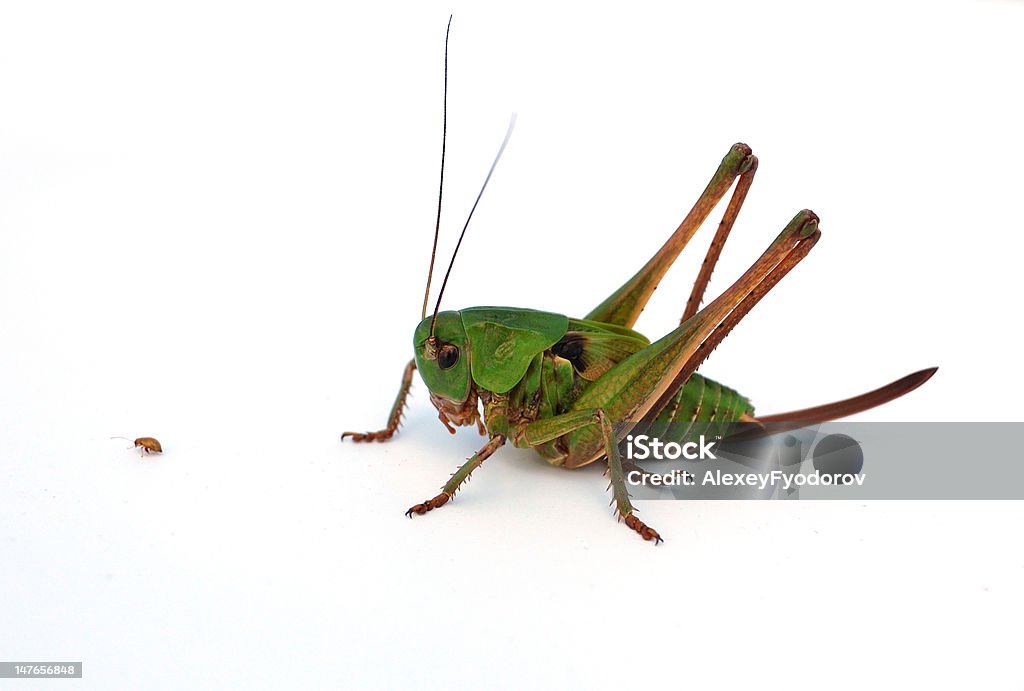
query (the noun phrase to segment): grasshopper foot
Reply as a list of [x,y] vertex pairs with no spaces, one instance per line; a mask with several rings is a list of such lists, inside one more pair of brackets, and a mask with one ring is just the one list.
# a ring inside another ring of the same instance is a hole
[[631,513],[625,517],[625,524],[631,529],[638,533],[644,540],[649,541],[654,540],[656,545],[663,541],[659,534],[653,529],[646,525]]
[[375,442],[373,441],[383,442],[389,440],[395,433],[396,429],[385,429],[375,432],[358,433],[356,432],[346,432],[341,435],[342,442],[346,437],[350,437],[355,442]]
[[436,508],[438,508],[446,503],[452,498],[447,492],[443,492],[433,498],[428,500],[423,503],[415,505],[406,511],[405,515],[411,518],[413,514],[421,515]]

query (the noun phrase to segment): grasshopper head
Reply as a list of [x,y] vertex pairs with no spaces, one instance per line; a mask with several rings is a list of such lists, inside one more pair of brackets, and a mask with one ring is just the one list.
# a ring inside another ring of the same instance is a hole
[[434,335],[430,335],[432,318],[428,317],[421,321],[415,330],[414,339],[415,358],[418,369],[431,394],[431,400],[440,412],[456,425],[473,424],[477,418],[477,403],[473,391],[471,374],[469,341],[459,312],[447,311],[438,313],[434,327]]

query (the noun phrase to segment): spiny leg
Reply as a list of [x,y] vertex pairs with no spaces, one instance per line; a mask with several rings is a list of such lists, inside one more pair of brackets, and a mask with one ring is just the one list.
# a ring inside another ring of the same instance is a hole
[[684,311],[680,324],[696,314],[722,250],[747,195],[757,168],[757,157],[751,154],[747,159],[747,168],[741,173],[736,187],[703,262]]
[[351,437],[354,442],[373,441],[387,441],[395,434],[400,424],[403,411],[412,384],[413,374],[416,369],[415,359],[410,361],[405,368],[400,389],[388,418],[387,426],[383,429],[375,432],[358,433],[354,432],[346,432],[341,435],[342,442],[346,437]]
[[642,419],[643,424],[649,424],[671,399],[674,390],[682,386],[732,330],[778,283],[787,274],[804,259],[816,243],[820,233],[817,228],[819,219],[812,211],[804,210],[795,217],[780,237],[784,237],[794,229],[802,240],[782,257],[771,269],[765,272],[757,271],[757,263],[742,276],[735,285],[745,285],[748,277],[754,280],[753,287],[726,315],[700,344],[686,363],[675,375],[668,388]]
[[646,540],[654,540],[656,545],[663,541],[659,534],[636,517],[630,501],[625,481],[625,475],[614,430],[606,412],[600,408],[580,410],[528,423],[521,431],[523,439],[528,446],[535,446],[584,428],[597,429],[603,441],[605,455],[607,459],[614,503],[616,507],[616,515],[624,520],[625,524]]
[[[587,315],[587,319],[630,327],[634,324],[662,278],[683,249],[717,204],[727,193],[734,180],[756,165],[756,160],[747,144],[735,144],[724,158],[711,180],[690,211],[668,240],[641,270]],[[738,188],[734,198],[741,192]]]
[[405,515],[411,518],[414,513],[420,515],[439,507],[448,502],[459,488],[461,484],[467,480],[472,472],[505,443],[506,438],[499,434],[491,438],[488,443],[472,456],[456,471],[442,489],[440,494],[408,509]]
[[579,467],[604,456],[607,460],[617,510],[628,526],[646,539],[659,541],[660,536],[636,517],[629,500],[615,436],[608,421],[615,420],[628,429],[637,424],[648,426],[709,354],[753,306],[805,257],[820,236],[817,216],[806,210],[797,214],[764,253],[733,285],[706,307],[666,336],[607,371],[579,396],[570,412],[529,423],[517,439],[517,445],[536,446],[563,436],[569,453],[561,460],[569,468]]
[[638,533],[646,541],[654,540],[656,545],[663,541],[658,532],[646,525],[635,516],[626,486],[624,473],[616,439],[611,425],[603,411],[599,410],[598,414],[604,439],[611,486],[613,491],[613,500],[616,506],[616,514],[624,520],[626,526]]

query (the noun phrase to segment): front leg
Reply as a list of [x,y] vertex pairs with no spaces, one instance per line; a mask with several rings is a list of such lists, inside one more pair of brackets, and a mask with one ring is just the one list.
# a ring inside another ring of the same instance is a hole
[[504,444],[506,439],[504,435],[498,434],[489,439],[488,443],[472,456],[454,473],[449,481],[444,486],[441,493],[433,498],[416,505],[407,510],[406,515],[411,518],[413,514],[421,515],[445,504],[452,498],[462,483],[468,479],[471,473]]
[[404,371],[400,390],[389,415],[387,425],[384,429],[374,432],[359,433],[353,432],[346,432],[341,435],[342,442],[346,437],[351,437],[355,442],[372,441],[387,441],[394,435],[400,424],[403,411],[412,384],[413,374],[416,369],[415,360],[410,360]]

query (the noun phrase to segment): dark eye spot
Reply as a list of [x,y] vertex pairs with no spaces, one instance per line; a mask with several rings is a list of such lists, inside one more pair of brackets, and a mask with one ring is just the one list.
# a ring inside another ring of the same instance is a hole
[[441,370],[445,370],[449,369],[455,365],[459,358],[459,350],[457,346],[450,344],[444,344],[438,352],[438,364]]

